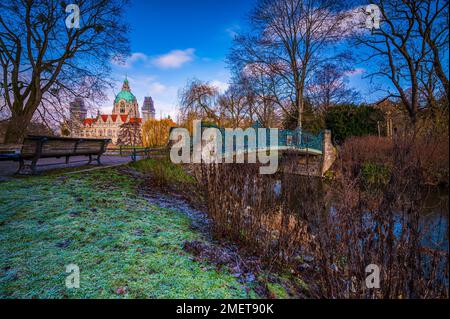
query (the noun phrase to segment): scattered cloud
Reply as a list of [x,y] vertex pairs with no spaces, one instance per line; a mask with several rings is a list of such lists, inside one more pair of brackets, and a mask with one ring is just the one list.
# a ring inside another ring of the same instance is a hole
[[226,29],[225,30],[225,31],[230,37],[234,39],[238,34],[241,28],[239,25],[236,24]]
[[223,93],[229,88],[229,84],[218,80],[212,80],[210,84],[215,87],[221,92],[219,93]]
[[192,61],[194,58],[195,49],[190,48],[185,50],[173,50],[168,53],[155,58],[152,63],[158,67],[164,69],[173,69],[182,67],[186,63]]
[[112,64],[120,68],[129,69],[135,67],[135,64],[141,62],[145,63],[145,66],[153,65],[158,67],[162,69],[174,69],[182,67],[184,64],[193,60],[195,56],[195,49],[189,48],[185,50],[173,50],[167,53],[153,58],[141,52],[137,52],[133,53],[123,62],[117,61],[115,60],[111,61]]
[[133,65],[137,62],[144,62],[148,61],[149,57],[145,54],[141,52],[134,52],[136,53],[132,53],[125,61],[126,62],[111,61],[112,64],[119,67],[124,68],[128,68],[126,69],[133,67]]
[[353,76],[363,74],[366,70],[363,68],[356,68],[352,70],[350,70],[346,72],[345,73],[346,76]]
[[156,94],[163,93],[167,88],[166,86],[158,82],[155,82],[151,84],[149,88],[149,93],[152,94]]

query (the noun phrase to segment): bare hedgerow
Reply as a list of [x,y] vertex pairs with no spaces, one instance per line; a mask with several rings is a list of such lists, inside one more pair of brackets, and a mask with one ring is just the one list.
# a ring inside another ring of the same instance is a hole
[[[319,262],[321,270],[317,277],[321,282],[322,294],[329,297],[372,298],[448,298],[448,247],[443,247],[441,242],[432,247],[424,244],[428,235],[434,231],[431,227],[441,228],[442,225],[427,225],[422,215],[428,195],[425,172],[417,155],[417,142],[411,139],[403,139],[392,142],[392,151],[387,157],[388,173],[384,183],[373,183],[362,173],[363,169],[356,172],[343,167],[362,167],[365,163],[357,160],[349,161],[348,154],[343,151],[336,170],[341,173],[333,182],[334,210],[321,221],[317,238],[319,242]],[[365,285],[365,267],[370,264],[377,264],[381,271],[381,289],[368,289]],[[344,150],[351,150],[357,154],[364,151],[358,149],[359,142],[349,141]],[[375,175],[381,171],[372,171]]]
[[[308,280],[310,296],[333,298],[448,298],[448,244],[436,243],[429,245],[426,236],[433,232],[430,227],[442,228],[442,224],[434,225],[426,224],[426,220],[422,214],[430,188],[427,184],[427,171],[418,157],[419,150],[417,141],[406,139],[392,141],[378,140],[370,146],[362,140],[352,139],[343,146],[335,166],[335,177],[324,182],[315,177],[290,174],[259,175],[257,164],[205,164],[197,166],[197,175],[205,187],[205,193],[209,216],[213,221],[215,234],[218,238],[236,241],[248,252],[259,255],[267,264]],[[372,263],[380,267],[380,289],[368,289],[365,283],[366,267]]]

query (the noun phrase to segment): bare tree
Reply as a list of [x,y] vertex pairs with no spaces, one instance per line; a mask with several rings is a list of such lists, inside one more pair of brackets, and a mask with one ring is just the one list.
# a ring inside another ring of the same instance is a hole
[[[348,13],[344,10],[342,2],[331,0],[260,0],[250,19],[251,30],[250,34],[237,37],[235,46],[230,55],[230,60],[234,67],[242,70],[248,67],[257,67],[264,71],[272,98],[287,115],[296,118],[299,127],[301,128],[306,84],[313,68],[330,58],[330,54],[325,53],[325,48],[341,38],[342,23]],[[293,113],[291,105],[295,106],[297,112]]]
[[205,119],[217,122],[219,119],[217,112],[217,101],[219,94],[218,89],[209,83],[194,79],[189,82],[184,89],[181,90],[179,94],[180,98],[180,112],[182,117],[186,117],[191,114],[199,119]]
[[218,102],[221,119],[222,124],[227,124],[233,127],[240,127],[249,125],[251,121],[249,114],[249,108],[251,101],[249,101],[248,96],[244,93],[246,93],[238,84],[234,84],[229,87],[227,91],[219,97]]
[[[128,28],[121,20],[128,1],[116,0],[77,0],[80,18],[78,27],[75,22],[76,14],[72,17],[66,11],[66,3],[55,0],[9,0],[0,4],[0,54],[2,97],[10,113],[5,139],[5,143],[21,143],[28,125],[38,109],[46,116],[52,114],[57,107],[47,112],[49,106],[62,106],[67,101],[75,96],[87,98],[101,97],[102,90],[108,83],[110,71],[109,62],[113,59],[121,60],[130,51],[126,34]],[[66,25],[66,19],[73,24]],[[75,13],[77,8],[72,7]]]
[[449,26],[448,22],[449,8],[449,0],[423,0],[421,1],[407,1],[406,3],[410,8],[411,12],[414,14],[415,20],[418,26],[418,32],[425,41],[432,53],[431,56],[432,66],[438,79],[439,79],[444,89],[445,95],[444,95],[448,102],[449,89],[448,70],[448,64]]
[[[376,70],[369,76],[386,78],[391,82],[393,89],[387,89],[390,95],[399,98],[407,110],[412,122],[416,123],[418,111],[427,105],[422,102],[426,100],[431,101],[438,92],[434,77],[439,78],[445,90],[448,95],[448,77],[443,70],[441,58],[448,50],[448,18],[445,13],[448,12],[448,1],[432,0],[378,0],[372,2],[380,8],[381,15],[380,28],[371,30],[371,32],[358,32],[356,36],[356,44],[370,49],[367,59],[376,66]],[[443,25],[447,24],[447,28]]]
[[347,103],[356,103],[360,98],[359,93],[353,89],[348,87],[348,76],[346,75],[355,71],[347,68],[342,64],[327,63],[314,72],[311,82],[308,86],[308,95],[315,107],[319,112],[323,112],[333,105]]
[[141,124],[138,122],[128,122],[121,125],[119,131],[118,136],[117,145],[131,146],[135,146],[142,145],[142,137]]
[[238,83],[241,89],[245,93],[248,104],[248,113],[253,122],[257,122],[264,127],[274,127],[278,121],[278,115],[280,107],[278,103],[283,103],[273,94],[276,90],[276,82],[274,76],[260,65],[252,64],[244,68],[244,70],[237,75],[235,82]]

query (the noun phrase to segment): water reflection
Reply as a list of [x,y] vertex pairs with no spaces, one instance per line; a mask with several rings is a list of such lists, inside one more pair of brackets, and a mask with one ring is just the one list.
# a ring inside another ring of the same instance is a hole
[[[327,202],[323,199],[330,191],[329,186],[324,183],[321,179],[292,174],[287,174],[283,173],[278,175],[271,183],[272,195],[276,200],[272,203],[275,205],[281,202],[298,216],[305,218],[312,222],[311,216],[304,216],[305,206],[316,201]],[[437,187],[429,189],[424,196],[425,200],[421,206],[420,214],[421,218],[419,223],[423,238],[421,243],[424,247],[444,251],[448,251],[449,247],[448,235],[449,225],[449,202],[448,189],[444,189]],[[395,217],[394,228],[394,234],[398,237],[402,232],[403,227],[406,222],[405,216],[402,212],[398,212]],[[326,211],[332,216],[336,211],[332,198],[327,206]],[[315,229],[314,224],[310,224],[310,228]]]

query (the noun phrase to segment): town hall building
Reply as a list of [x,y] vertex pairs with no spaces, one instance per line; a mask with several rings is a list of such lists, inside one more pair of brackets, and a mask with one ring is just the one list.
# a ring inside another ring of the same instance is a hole
[[123,124],[128,123],[142,123],[155,118],[155,112],[154,103],[151,97],[145,97],[142,109],[142,118],[140,114],[138,103],[136,98],[132,93],[127,79],[125,79],[121,90],[116,96],[111,114],[99,114],[94,118],[87,118],[87,109],[81,99],[77,99],[70,104],[71,121],[78,124],[73,127],[71,134],[74,137],[99,138],[110,138],[113,144],[117,144],[120,129]]

